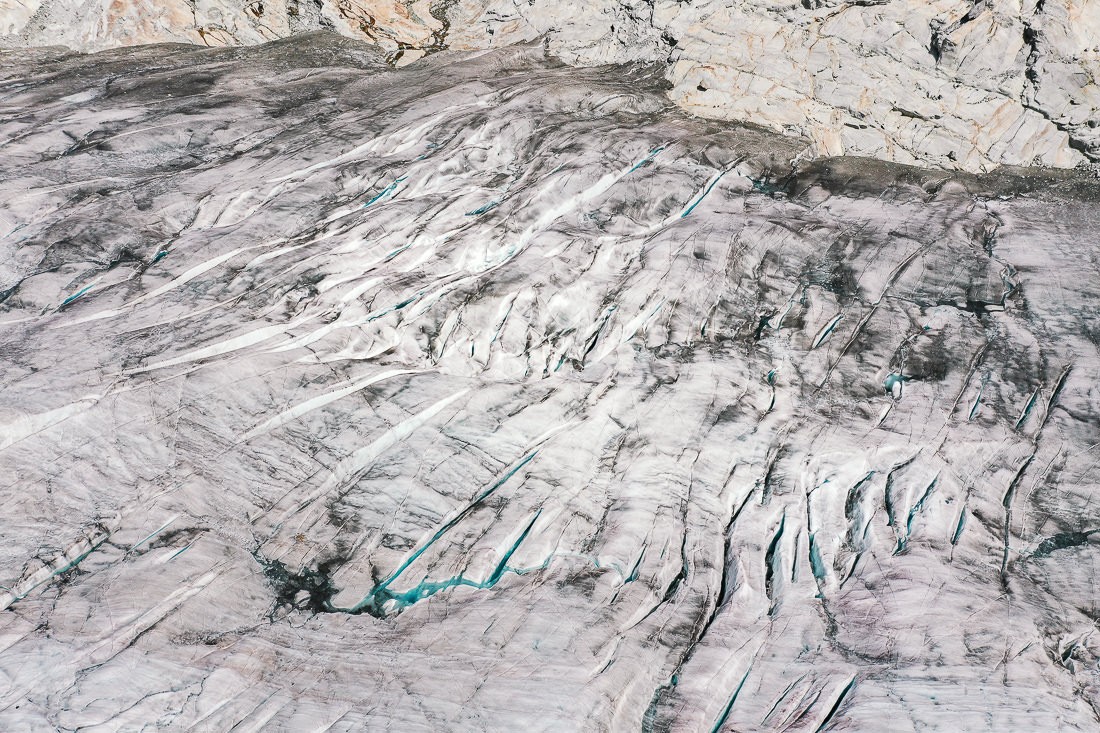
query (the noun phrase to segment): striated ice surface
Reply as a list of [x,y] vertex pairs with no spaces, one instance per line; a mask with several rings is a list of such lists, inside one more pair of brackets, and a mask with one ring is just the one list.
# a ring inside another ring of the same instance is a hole
[[1100,438],[1097,181],[1079,173],[1009,170],[979,178],[841,157],[792,166],[805,141],[686,116],[666,99],[661,66],[564,67],[537,47],[436,55],[396,71],[376,48],[320,35],[251,48],[208,50],[166,44],[83,56],[47,50],[9,52],[0,71],[0,576],[0,729],[8,731],[225,730],[1096,731],[1100,706],[1100,507],[1094,504]]

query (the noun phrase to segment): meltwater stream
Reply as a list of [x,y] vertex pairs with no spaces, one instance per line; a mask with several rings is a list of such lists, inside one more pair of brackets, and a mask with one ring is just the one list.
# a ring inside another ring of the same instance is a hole
[[49,49],[6,53],[0,66],[0,586],[0,730],[591,730],[700,731],[939,730],[1096,730],[1100,705],[1100,506],[1094,504],[1100,458],[1099,182],[1083,172],[1003,171],[980,178],[848,158],[792,163],[806,144],[759,130],[687,117],[664,98],[661,73],[645,66],[569,69],[535,46],[433,56],[396,71],[368,44],[310,35],[241,51],[155,45],[83,56]]

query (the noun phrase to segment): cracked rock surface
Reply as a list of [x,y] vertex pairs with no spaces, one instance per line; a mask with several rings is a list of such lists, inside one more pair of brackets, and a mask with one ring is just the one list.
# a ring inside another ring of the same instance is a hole
[[0,0],[0,47],[60,44],[84,50],[169,41],[219,46],[260,43],[320,28],[380,44],[392,64],[405,64],[443,49],[475,51],[543,37],[553,55],[578,66],[633,62],[660,62],[671,87],[667,94],[679,107],[701,117],[749,122],[809,140],[805,156],[861,155],[904,163],[977,172],[1003,165],[1073,166],[1100,159],[1100,5],[1096,0],[764,0],[596,0],[566,4],[553,0],[248,0]]
[[216,730],[521,730],[770,731],[871,730],[1097,730],[1100,699],[1100,512],[1097,491],[1100,184],[1083,173],[1009,169],[978,178],[847,157],[791,165],[805,142],[758,129],[689,117],[667,100],[662,64],[570,68],[533,45],[479,53],[444,51],[395,71],[380,48],[326,34],[242,49],[163,45],[83,55],[40,49],[9,53],[0,72],[0,444],[3,512],[0,564],[0,729],[13,731]]

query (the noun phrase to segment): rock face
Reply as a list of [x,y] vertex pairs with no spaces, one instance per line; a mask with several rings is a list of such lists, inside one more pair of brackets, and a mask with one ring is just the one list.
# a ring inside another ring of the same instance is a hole
[[331,36],[306,36],[246,50],[153,46],[80,56],[47,49],[7,54],[0,75],[0,464],[4,469],[0,607],[0,730],[482,730],[809,731],[836,730],[1096,730],[1100,703],[1100,527],[1096,475],[1100,424],[1097,241],[1100,187],[1083,173],[1004,172],[979,178],[846,158],[789,167],[801,143],[765,131],[691,118],[666,100],[661,65],[570,69],[535,47],[436,55],[396,71],[376,48]]
[[253,44],[321,28],[381,44],[392,63],[407,63],[440,49],[487,49],[544,36],[552,53],[572,64],[584,66],[635,61],[664,62],[672,100],[689,112],[708,118],[745,121],[810,139],[807,156],[857,155],[945,168],[980,172],[1003,164],[1069,167],[1100,156],[1100,3],[1095,0],[991,0],[771,1],[598,0],[566,4],[553,0],[419,0],[408,2],[333,0],[0,0],[0,41],[22,46],[56,44],[89,50],[164,41],[219,45]]

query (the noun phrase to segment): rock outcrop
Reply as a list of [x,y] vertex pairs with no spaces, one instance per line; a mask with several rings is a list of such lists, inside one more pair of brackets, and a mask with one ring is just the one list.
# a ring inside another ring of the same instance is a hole
[[749,122],[808,139],[808,156],[858,155],[942,168],[981,171],[1005,164],[1069,167],[1100,157],[1100,3],[1093,0],[956,0],[770,1],[596,0],[567,4],[552,0],[417,0],[413,2],[321,0],[0,0],[0,41],[10,45],[62,45],[85,50],[167,41],[214,45],[256,44],[307,30],[324,29],[380,44],[394,64],[407,64],[436,51],[486,49],[542,37],[556,56],[579,66],[640,61],[665,63],[671,99],[688,112],[710,118]]

